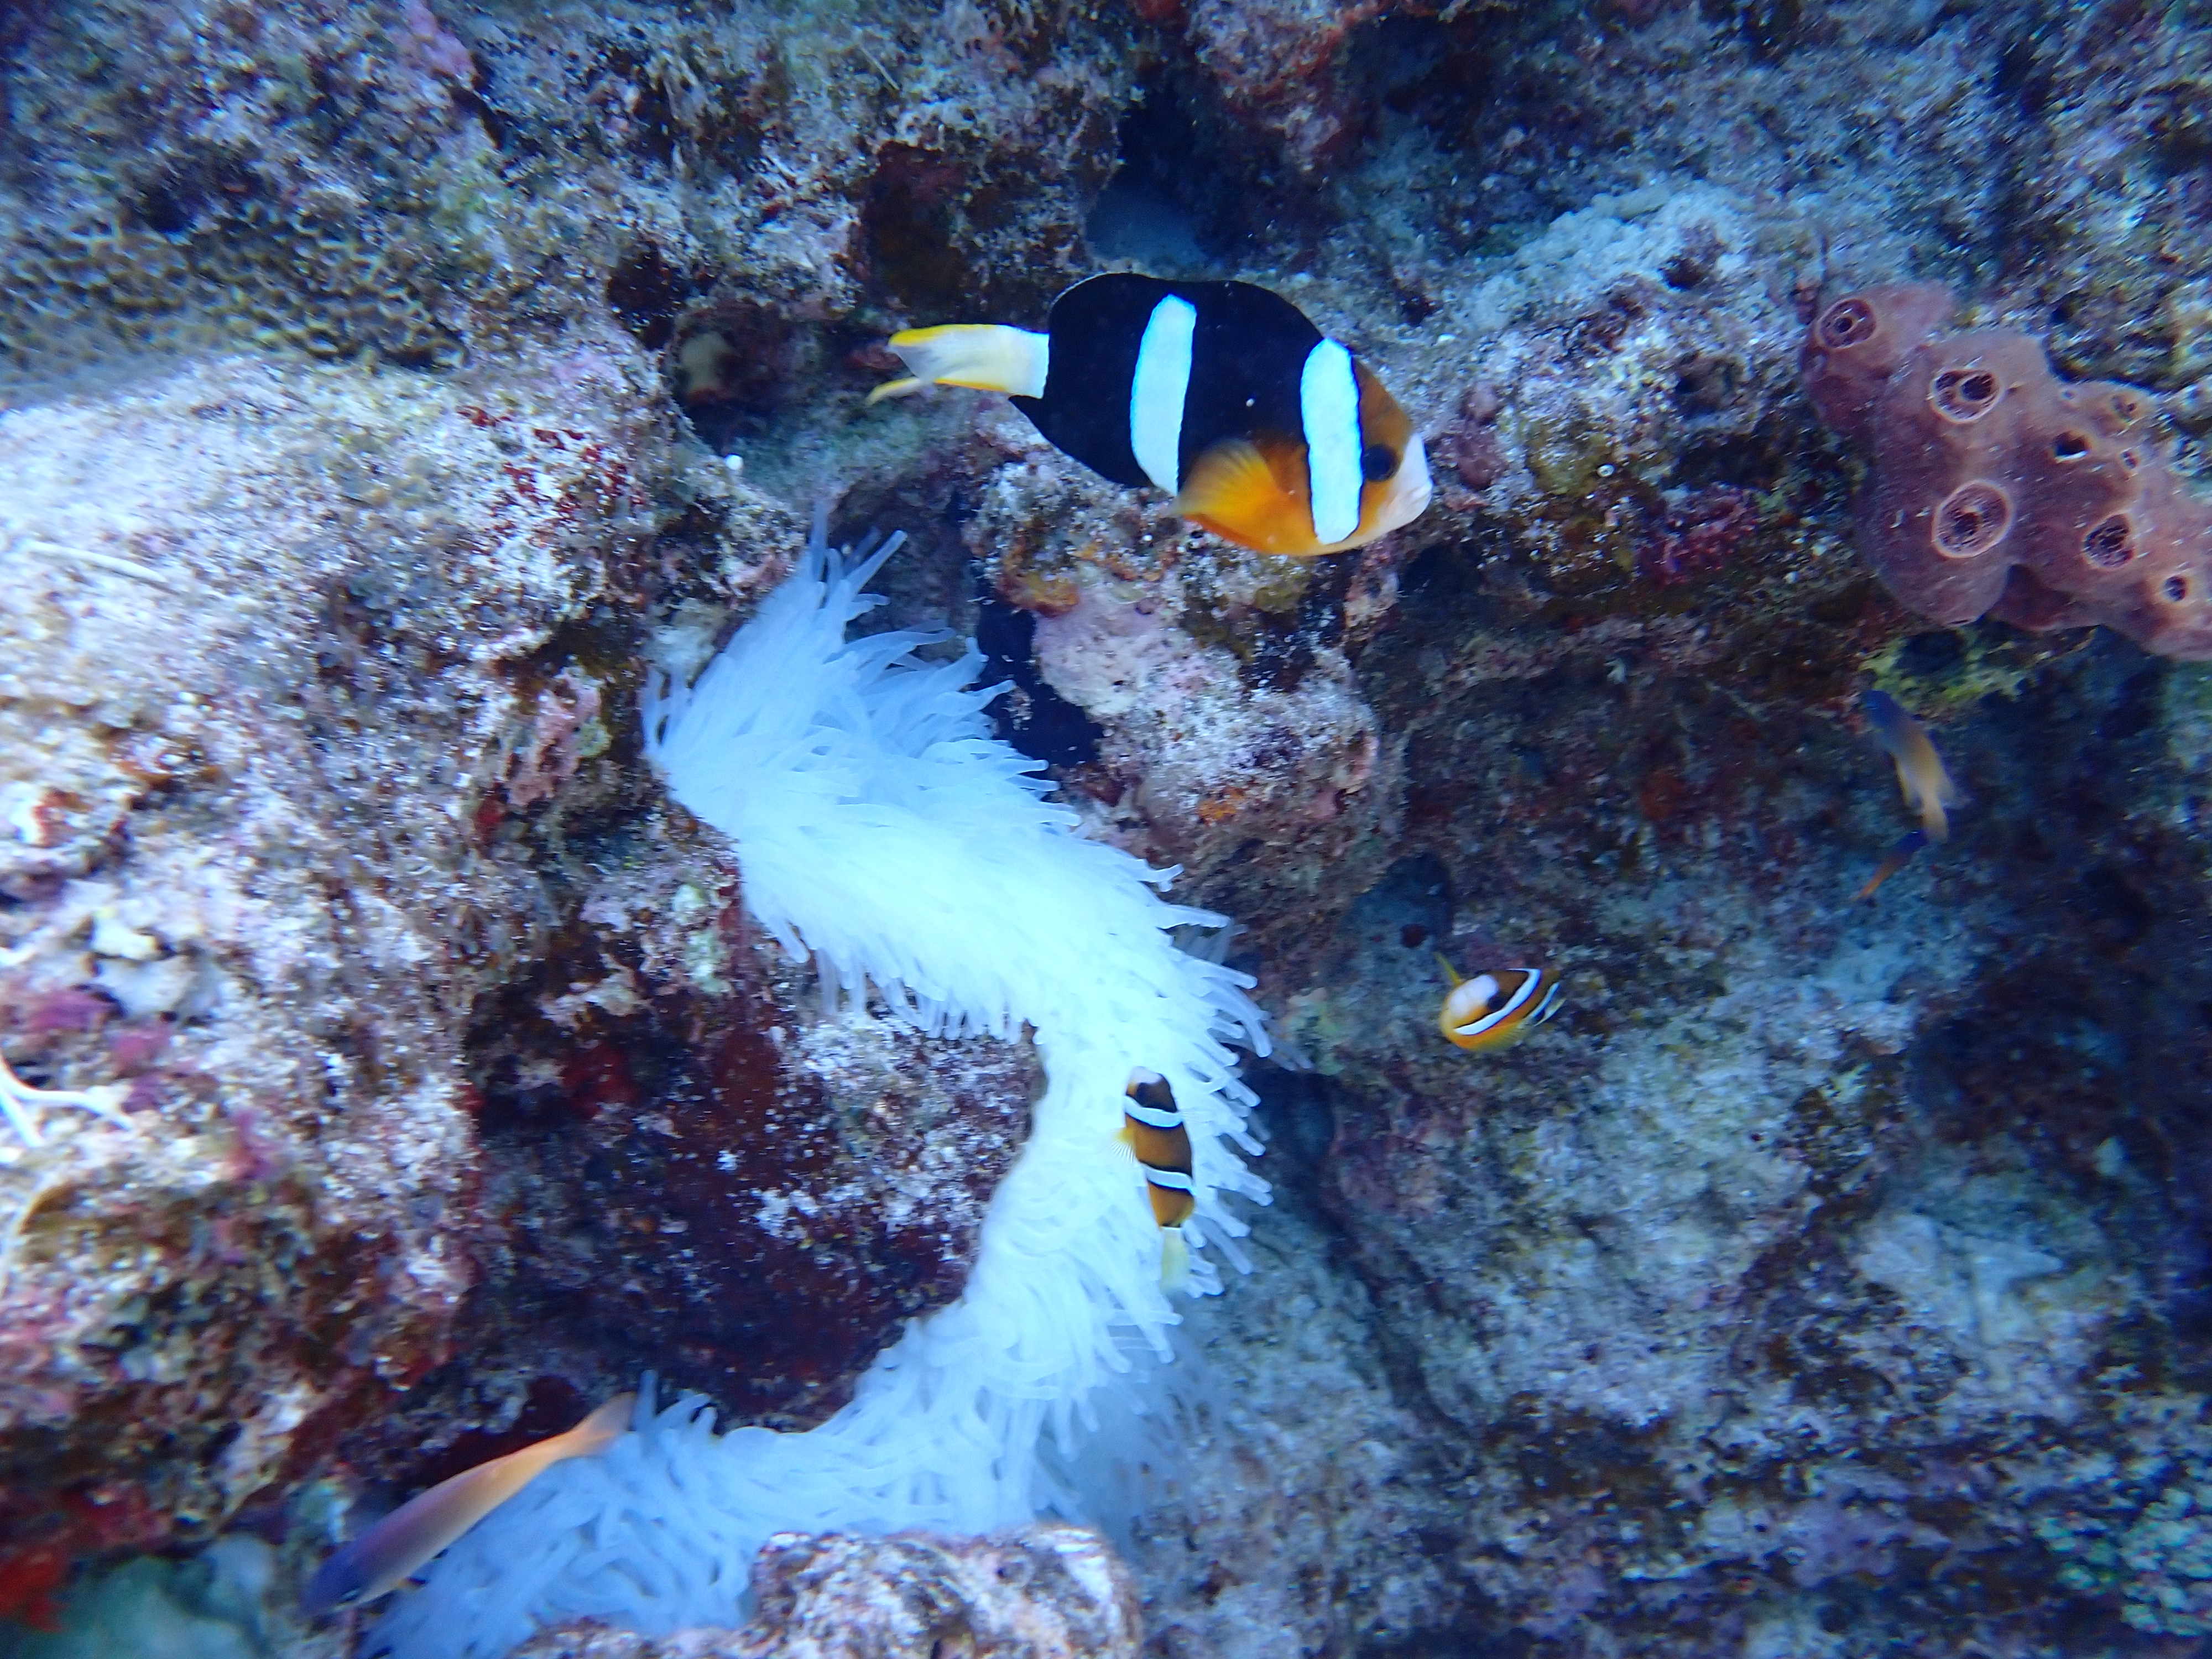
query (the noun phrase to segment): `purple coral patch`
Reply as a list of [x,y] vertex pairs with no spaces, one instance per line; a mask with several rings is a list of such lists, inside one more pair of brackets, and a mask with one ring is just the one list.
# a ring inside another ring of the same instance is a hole
[[1715,485],[1692,494],[1660,517],[1639,551],[1638,563],[1644,574],[1659,585],[1680,584],[1726,565],[1758,528],[1758,514],[1750,493],[1730,485]]

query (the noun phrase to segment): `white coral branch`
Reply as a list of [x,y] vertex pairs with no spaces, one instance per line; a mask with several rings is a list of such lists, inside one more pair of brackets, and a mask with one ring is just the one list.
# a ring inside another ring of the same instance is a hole
[[130,1122],[121,1108],[130,1091],[130,1085],[116,1083],[84,1090],[47,1090],[27,1085],[17,1077],[3,1056],[0,1056],[0,1110],[27,1146],[38,1147],[46,1144],[40,1128],[42,1111],[50,1108],[74,1108],[88,1111],[126,1127]]

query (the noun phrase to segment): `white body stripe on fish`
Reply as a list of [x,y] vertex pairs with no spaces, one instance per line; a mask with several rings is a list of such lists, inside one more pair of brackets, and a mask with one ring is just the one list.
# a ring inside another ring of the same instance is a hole
[[1301,406],[1308,453],[1312,519],[1316,538],[1325,545],[1350,538],[1358,529],[1363,483],[1358,388],[1352,355],[1340,343],[1325,339],[1308,354],[1301,375]]
[[1517,1011],[1534,994],[1545,977],[1540,969],[1528,973],[1504,1005],[1476,1020],[1455,1028],[1459,1034],[1464,1036],[1478,1036],[1500,1024]]
[[1192,370],[1193,343],[1198,316],[1197,308],[1188,301],[1170,295],[1154,307],[1140,341],[1130,393],[1130,446],[1139,467],[1158,487],[1172,495],[1180,489],[1179,455],[1186,400]]
[[1146,1106],[1131,1097],[1124,1106],[1126,1115],[1150,1127],[1164,1130],[1182,1127],[1184,1122],[1179,1110],[1172,1109],[1162,1110]]
[[1177,1171],[1149,1165],[1143,1165],[1144,1178],[1153,1185],[1174,1190],[1195,1193],[1194,1182],[1192,1176]]

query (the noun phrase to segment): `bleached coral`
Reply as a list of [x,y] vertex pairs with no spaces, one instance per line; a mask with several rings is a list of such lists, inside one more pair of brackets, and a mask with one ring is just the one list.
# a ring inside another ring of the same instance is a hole
[[[1188,1235],[1233,1250],[1243,1225],[1220,1207],[1221,1193],[1266,1194],[1231,1150],[1252,1097],[1236,1076],[1230,1042],[1267,1044],[1244,976],[1178,949],[1170,929],[1222,920],[1159,898],[1170,875],[1073,834],[1073,813],[1047,801],[1031,763],[991,737],[981,712],[997,691],[969,688],[982,659],[974,647],[934,664],[916,656],[948,636],[909,629],[846,640],[846,625],[879,601],[860,590],[897,543],[849,568],[817,533],[802,564],[690,689],[655,684],[646,708],[648,747],[679,799],[735,839],[749,909],[796,956],[815,956],[829,996],[859,1000],[872,985],[894,1008],[934,1032],[1034,1030],[1049,1078],[1024,1152],[992,1201],[974,1269],[960,1300],[908,1328],[833,1419],[803,1436],[744,1427],[719,1437],[698,1395],[653,1412],[603,1457],[563,1464],[464,1540],[380,1631],[380,1646],[414,1659],[469,1659],[503,1652],[539,1621],[597,1613],[650,1632],[737,1618],[753,1555],[773,1531],[911,1528],[971,1534],[1083,1506],[1064,1475],[1094,1419],[1091,1398],[1148,1346],[1163,1358],[1175,1315],[1160,1285],[1160,1244],[1133,1159],[1116,1140],[1127,1075],[1139,1064],[1167,1076],[1192,1129],[1200,1207]],[[1193,1282],[1218,1289],[1218,1271],[1200,1257]]]
[[3,1059],[0,1057],[0,1113],[24,1144],[35,1148],[45,1144],[40,1121],[44,1109],[67,1107],[85,1110],[118,1124],[128,1124],[121,1108],[129,1092],[128,1085],[111,1084],[85,1090],[57,1091],[34,1087],[19,1079]]

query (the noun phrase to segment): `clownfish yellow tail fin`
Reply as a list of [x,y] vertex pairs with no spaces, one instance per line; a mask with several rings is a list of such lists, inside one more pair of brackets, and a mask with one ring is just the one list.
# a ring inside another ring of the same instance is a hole
[[1180,1226],[1161,1229],[1162,1246],[1161,1283],[1164,1289],[1171,1293],[1182,1293],[1188,1289],[1191,1278],[1191,1264],[1188,1247]]
[[890,346],[912,372],[910,375],[878,387],[867,400],[872,404],[884,398],[906,396],[928,384],[946,385],[1034,398],[1042,397],[1049,368],[1048,336],[1001,325],[949,325],[902,331],[890,337]]

